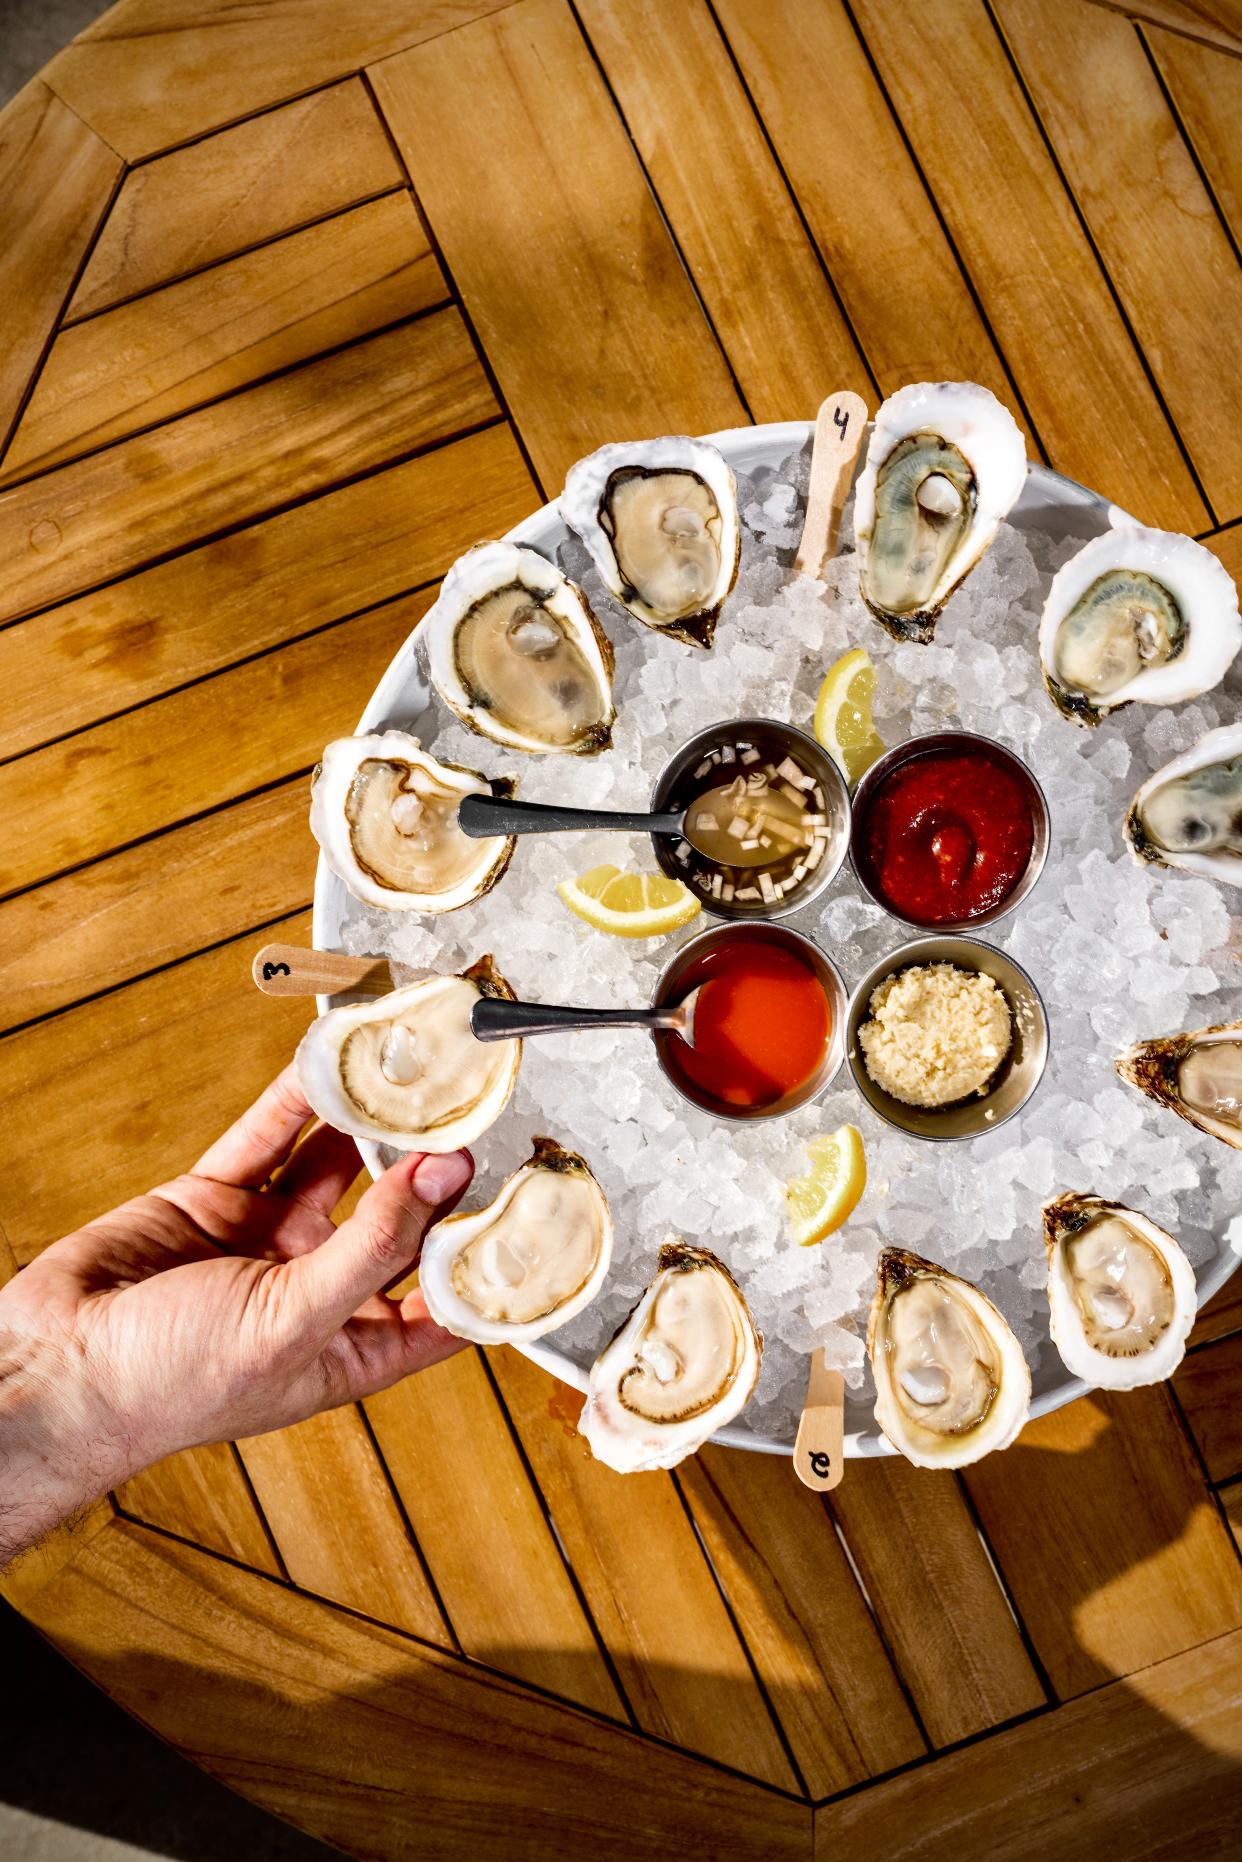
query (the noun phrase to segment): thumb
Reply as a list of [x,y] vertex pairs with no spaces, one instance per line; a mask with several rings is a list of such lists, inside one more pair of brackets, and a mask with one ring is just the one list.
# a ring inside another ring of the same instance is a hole
[[426,1229],[442,1209],[461,1195],[474,1172],[469,1152],[458,1151],[441,1155],[410,1154],[393,1165],[365,1192],[354,1214],[319,1247],[287,1264],[294,1285],[296,1311],[326,1333],[340,1328],[371,1297],[415,1263]]

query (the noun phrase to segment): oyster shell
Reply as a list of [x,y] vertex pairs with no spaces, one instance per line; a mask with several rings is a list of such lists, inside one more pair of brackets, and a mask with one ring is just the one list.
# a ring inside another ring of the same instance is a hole
[[570,470],[559,504],[560,516],[584,541],[607,588],[630,613],[650,627],[691,644],[710,647],[719,613],[736,580],[741,543],[733,472],[716,447],[681,435],[647,441],[605,445]]
[[1052,580],[1041,619],[1039,647],[1045,685],[1059,712],[1075,722],[1090,726],[1128,702],[1174,705],[1209,690],[1222,679],[1242,642],[1237,593],[1225,568],[1209,550],[1185,536],[1129,525],[1098,536],[1064,564]]
[[613,650],[579,589],[535,550],[504,541],[478,544],[452,566],[418,634],[426,640],[430,675],[442,699],[467,726],[503,745],[534,753],[593,753],[609,748],[615,712],[612,700]]
[[507,1180],[492,1203],[481,1211],[454,1213],[432,1226],[425,1239],[419,1265],[420,1285],[432,1318],[458,1336],[484,1344],[538,1339],[570,1319],[594,1298],[609,1268],[612,1249],[612,1223],[605,1195],[583,1159],[547,1137],[534,1138],[532,1157]]
[[1242,1020],[1137,1043],[1116,1059],[1115,1068],[1120,1077],[1200,1130],[1242,1151]]
[[1181,1360],[1197,1306],[1194,1272],[1176,1239],[1138,1212],[1097,1196],[1066,1193],[1043,1207],[1043,1226],[1049,1262],[1050,1332],[1069,1372],[1100,1388],[1127,1389],[1167,1379]]
[[521,1058],[520,1039],[482,1043],[471,1033],[470,1012],[481,995],[513,997],[490,956],[484,956],[460,976],[430,976],[378,998],[329,1010],[311,1024],[296,1053],[298,1072],[307,1099],[320,1118],[341,1131],[410,1151],[447,1152],[472,1143],[495,1121],[513,1089]]
[[1242,724],[1232,724],[1207,733],[1195,746],[1157,771],[1136,793],[1124,824],[1124,834],[1137,861],[1177,867],[1229,883],[1242,884]]
[[669,1241],[659,1251],[657,1273],[645,1293],[593,1365],[579,1426],[595,1457],[620,1472],[672,1467],[693,1452],[740,1412],[752,1394],[760,1366],[763,1345],[742,1293],[725,1265],[709,1250]]
[[469,838],[456,823],[461,797],[474,793],[512,795],[515,784],[505,778],[490,781],[478,772],[436,760],[413,736],[393,730],[370,735],[338,739],[327,745],[312,779],[310,826],[327,864],[357,900],[384,909],[437,913],[450,911],[481,897],[505,872],[516,844],[512,837]]
[[1024,437],[1008,411],[988,390],[972,383],[916,383],[900,389],[879,407],[856,490],[854,516],[862,597],[874,616],[894,637],[927,643],[945,602],[990,546],[1002,521],[1023,490],[1027,469]]
[[962,1467],[1012,1443],[1028,1417],[1031,1387],[1029,1371],[1020,1345],[1002,1314],[978,1288],[944,1268],[903,1249],[883,1249],[877,1263],[877,1287],[870,1311],[867,1341],[876,1387],[875,1418],[889,1442],[918,1467]]

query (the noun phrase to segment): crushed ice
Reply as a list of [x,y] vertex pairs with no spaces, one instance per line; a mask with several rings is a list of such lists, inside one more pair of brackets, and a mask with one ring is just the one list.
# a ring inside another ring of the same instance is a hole
[[[644,1036],[591,1033],[528,1041],[518,1086],[506,1114],[476,1147],[478,1204],[527,1156],[532,1134],[546,1132],[585,1154],[608,1194],[617,1226],[614,1269],[600,1298],[548,1341],[585,1367],[644,1289],[660,1242],[672,1232],[713,1247],[736,1272],[767,1342],[761,1380],[744,1419],[758,1432],[790,1440],[805,1390],[806,1354],[819,1345],[848,1378],[855,1425],[870,1421],[863,1335],[877,1248],[894,1243],[935,1258],[982,1285],[1011,1321],[1032,1365],[1036,1392],[1064,1375],[1047,1338],[1040,1203],[1067,1187],[1129,1201],[1178,1234],[1196,1266],[1216,1254],[1218,1232],[1238,1243],[1242,1159],[1136,1095],[1114,1077],[1112,1056],[1131,1040],[1235,1017],[1238,958],[1229,953],[1229,899],[1211,881],[1133,864],[1119,831],[1132,791],[1153,770],[1237,711],[1233,692],[1211,693],[1173,712],[1133,706],[1092,733],[1061,720],[1043,694],[1035,646],[1040,608],[1051,574],[1080,543],[1009,526],[946,609],[932,645],[895,644],[861,606],[849,524],[821,583],[792,576],[809,464],[806,453],[738,482],[744,543],[739,580],[708,654],[638,627],[607,596],[576,539],[561,547],[561,566],[581,583],[616,644],[618,719],[612,752],[596,758],[526,757],[501,750],[439,714],[422,735],[435,754],[494,774],[516,774],[524,798],[629,807],[643,805],[666,758],[683,739],[729,715],[768,714],[809,726],[823,671],[850,646],[865,645],[877,665],[876,722],[886,742],[957,725],[1004,741],[1029,762],[1048,793],[1054,833],[1046,872],[1025,907],[986,934],[1032,972],[1049,1008],[1053,1054],[1042,1086],[1020,1119],[968,1145],[925,1145],[882,1126],[842,1074],[828,1097],[783,1121],[729,1126],[688,1107],[663,1078]],[[351,951],[381,950],[413,966],[458,970],[489,949],[521,997],[602,1005],[645,1004],[673,945],[609,939],[574,920],[556,895],[556,883],[603,861],[651,867],[642,838],[598,835],[520,841],[509,877],[481,901],[439,921],[351,908],[342,939]],[[850,1119],[864,1130],[870,1184],[855,1219],[818,1248],[791,1244],[782,1208],[785,1182],[806,1169],[805,1141]],[[849,983],[907,934],[859,893],[847,869],[827,896],[788,921],[823,941]]]

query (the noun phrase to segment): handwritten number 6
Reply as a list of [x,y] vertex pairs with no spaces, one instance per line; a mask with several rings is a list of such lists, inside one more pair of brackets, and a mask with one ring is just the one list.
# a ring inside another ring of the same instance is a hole
[[844,441],[850,419],[849,409],[843,410],[839,407],[835,407],[833,414],[834,424],[838,427],[842,441]]
[[287,963],[266,961],[262,972],[264,980],[270,980],[277,976],[291,974],[290,967]]

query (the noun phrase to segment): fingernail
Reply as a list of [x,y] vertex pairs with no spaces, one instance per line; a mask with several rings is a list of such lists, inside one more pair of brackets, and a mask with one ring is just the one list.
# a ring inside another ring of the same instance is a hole
[[445,1202],[462,1190],[469,1181],[473,1171],[473,1162],[468,1152],[460,1150],[442,1155],[425,1155],[419,1161],[411,1177],[411,1185],[417,1195],[428,1204],[435,1206]]

